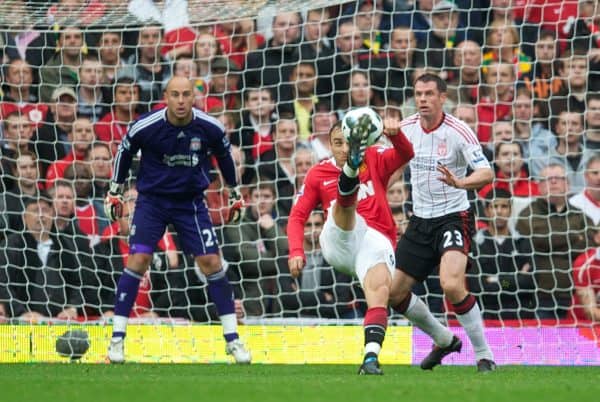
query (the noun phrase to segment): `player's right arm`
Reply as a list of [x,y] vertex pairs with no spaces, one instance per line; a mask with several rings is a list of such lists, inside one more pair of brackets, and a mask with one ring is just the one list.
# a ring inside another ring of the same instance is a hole
[[290,272],[296,278],[305,265],[306,259],[303,247],[304,235],[304,225],[311,213],[321,202],[319,186],[314,169],[310,169],[306,177],[303,185],[296,195],[296,201],[293,206],[288,221],[287,230],[289,254],[288,264]]
[[113,222],[122,216],[123,200],[122,194],[123,190],[123,184],[128,177],[133,157],[138,151],[140,147],[139,139],[142,135],[141,131],[145,125],[143,121],[138,121],[131,125],[126,135],[119,146],[115,159],[111,181],[108,192],[104,201],[104,208],[106,216]]

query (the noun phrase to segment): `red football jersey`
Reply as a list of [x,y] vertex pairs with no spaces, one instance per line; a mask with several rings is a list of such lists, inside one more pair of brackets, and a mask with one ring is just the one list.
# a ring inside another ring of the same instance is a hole
[[[395,171],[404,165],[413,157],[414,152],[411,144],[402,133],[390,138],[395,147],[391,148],[377,145],[368,148],[365,153],[365,161],[359,169],[360,190],[359,188],[357,211],[365,220],[368,226],[380,232],[389,238],[394,248],[396,244],[396,228],[386,196],[388,180]],[[300,256],[305,257],[303,248],[304,230],[304,224],[313,210],[320,205],[326,214],[331,204],[337,197],[338,178],[342,170],[337,166],[334,158],[329,158],[312,167],[308,172],[302,187],[296,196],[296,201],[291,211],[288,222],[287,231],[290,257]]]
[[[596,303],[600,303],[600,259],[598,256],[598,250],[593,248],[580,255],[573,263],[573,277],[575,288],[586,288],[590,287],[594,290],[594,294]],[[582,307],[582,303],[576,292],[574,292],[573,301],[573,312],[576,318],[580,320],[588,320]]]

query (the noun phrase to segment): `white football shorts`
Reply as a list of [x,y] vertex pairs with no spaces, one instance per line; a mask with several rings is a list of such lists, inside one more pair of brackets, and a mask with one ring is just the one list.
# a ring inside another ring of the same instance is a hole
[[320,236],[320,243],[324,259],[336,269],[357,277],[362,285],[367,272],[371,268],[380,263],[385,263],[392,277],[395,271],[395,254],[390,240],[378,231],[369,227],[363,217],[356,213],[356,222],[354,230],[348,231],[343,230],[336,226],[331,209]]

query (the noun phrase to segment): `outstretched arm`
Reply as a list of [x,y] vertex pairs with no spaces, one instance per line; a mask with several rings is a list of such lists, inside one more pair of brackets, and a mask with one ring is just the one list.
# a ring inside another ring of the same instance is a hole
[[491,168],[480,168],[473,171],[470,175],[463,178],[459,178],[444,165],[438,162],[437,170],[444,175],[438,178],[439,180],[452,187],[469,190],[472,189],[478,189],[493,181],[494,174]]

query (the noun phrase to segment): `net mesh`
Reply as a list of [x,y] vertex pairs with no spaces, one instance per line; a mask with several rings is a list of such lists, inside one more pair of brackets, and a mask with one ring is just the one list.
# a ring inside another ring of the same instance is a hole
[[[195,80],[196,106],[220,119],[227,127],[250,206],[241,225],[224,225],[226,197],[217,171],[206,198],[233,284],[240,317],[250,322],[271,317],[332,319],[336,322],[363,317],[367,303],[356,279],[332,269],[323,258],[316,239],[323,215],[312,214],[306,232],[307,268],[300,279],[291,278],[287,266],[286,218],[309,165],[331,156],[326,135],[331,125],[353,106],[369,105],[385,116],[408,116],[416,111],[412,88],[413,77],[423,71],[432,71],[447,80],[449,92],[445,108],[472,126],[496,170],[495,184],[470,195],[477,223],[468,285],[479,299],[485,319],[538,325],[550,319],[570,326],[600,320],[598,279],[600,272],[593,229],[599,222],[597,179],[600,161],[594,152],[600,144],[600,98],[598,94],[598,2],[591,11],[565,1],[555,19],[541,12],[544,6],[501,8],[480,8],[468,1],[433,2],[433,14],[408,1],[378,1],[376,13],[369,11],[373,2],[317,1],[82,1],[66,2],[5,1],[0,3],[2,82],[2,244],[0,271],[0,316],[17,319],[35,311],[44,317],[94,319],[112,310],[115,287],[127,256],[128,222],[112,223],[104,216],[102,205],[114,153],[130,122],[142,113],[164,106],[162,92],[169,76],[185,75]],[[158,245],[135,307],[135,316],[215,322],[216,314],[207,297],[205,281],[191,259],[182,253],[178,235],[170,228]],[[411,213],[409,171],[391,179],[388,197],[401,234]],[[443,297],[437,271],[415,290],[440,318],[453,318],[452,309]],[[33,225],[53,225],[49,240],[40,242],[30,234]],[[489,189],[508,189],[512,210],[497,205],[501,192],[486,200]],[[290,125],[298,136],[290,149],[276,139]],[[51,204],[30,203],[39,197],[51,199]],[[301,11],[301,18],[287,13]]]

